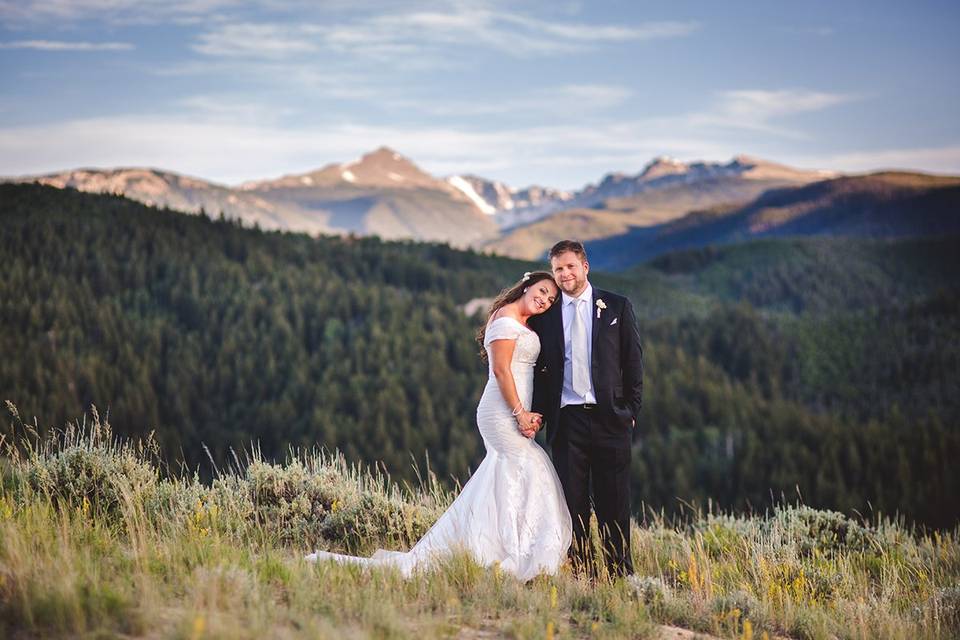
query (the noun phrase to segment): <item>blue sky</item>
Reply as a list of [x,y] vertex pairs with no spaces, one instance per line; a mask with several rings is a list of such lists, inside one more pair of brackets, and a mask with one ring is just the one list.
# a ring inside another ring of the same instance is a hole
[[429,2],[234,0],[0,0],[0,175],[21,175],[81,167],[153,166],[226,183],[309,171],[331,162],[348,161],[381,145],[392,146],[434,174],[473,173],[512,184],[578,188],[610,171],[638,172],[653,156],[668,155],[684,160],[727,160],[740,152],[802,167],[854,171],[896,167],[960,174],[960,2],[633,2],[433,1]]

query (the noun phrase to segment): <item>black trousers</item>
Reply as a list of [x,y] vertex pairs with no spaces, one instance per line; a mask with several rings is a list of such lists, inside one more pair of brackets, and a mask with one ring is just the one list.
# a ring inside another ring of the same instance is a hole
[[570,553],[574,561],[592,567],[589,543],[589,527],[591,503],[597,517],[606,566],[611,576],[630,575],[633,571],[630,549],[630,475],[631,448],[629,438],[621,442],[608,437],[609,429],[599,408],[569,405],[560,409],[558,430],[552,444],[552,458],[564,491],[569,511],[573,521],[574,543]]

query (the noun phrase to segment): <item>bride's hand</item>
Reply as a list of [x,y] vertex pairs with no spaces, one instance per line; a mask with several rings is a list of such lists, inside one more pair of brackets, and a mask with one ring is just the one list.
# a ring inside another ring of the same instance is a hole
[[517,415],[518,427],[524,437],[530,438],[534,437],[542,424],[542,415],[535,412],[522,411]]

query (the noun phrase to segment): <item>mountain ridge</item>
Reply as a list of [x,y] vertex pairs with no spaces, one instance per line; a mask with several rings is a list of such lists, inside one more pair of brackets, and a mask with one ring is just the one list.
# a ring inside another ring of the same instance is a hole
[[164,170],[145,168],[84,169],[9,180],[15,182],[37,182],[61,188],[69,186],[82,191],[117,193],[151,206],[164,206],[193,213],[223,214],[266,229],[301,231],[312,234],[345,234],[378,235],[385,238],[448,242],[454,246],[467,247],[496,235],[496,225],[458,189],[422,170],[412,161],[387,147],[382,147],[352,162],[329,164],[310,172],[248,182],[232,187]]
[[691,212],[680,218],[657,225],[633,228],[620,235],[589,241],[587,245],[597,267],[616,270],[624,269],[672,251],[688,250],[758,238],[820,236],[874,238],[918,237],[960,234],[960,182],[960,177],[939,176],[906,172],[878,172],[856,176],[845,176],[795,187],[785,187],[766,191],[750,202],[742,205],[725,205]]
[[[781,190],[838,179],[834,172],[801,170],[751,156],[738,155],[726,162],[684,162],[664,155],[652,159],[638,173],[612,172],[579,190],[566,191],[533,185],[520,189],[472,174],[435,177],[392,148],[383,146],[348,162],[330,163],[313,170],[229,186],[170,171],[146,167],[103,169],[85,168],[40,176],[15,178],[16,182],[34,181],[62,188],[70,186],[83,191],[118,193],[149,205],[234,218],[265,228],[320,234],[376,235],[384,238],[447,242],[456,247],[472,247],[526,260],[541,258],[555,241],[570,236],[589,243],[608,241],[616,247],[643,233],[637,229],[660,227],[697,212],[681,224],[688,225],[710,215],[740,207]],[[749,233],[763,233],[764,224],[776,226],[775,215],[799,215],[800,204],[794,203],[789,211],[755,216]],[[885,172],[884,190],[894,188],[893,174],[903,181],[916,183],[924,174]],[[817,192],[809,190],[807,208],[816,208]],[[950,181],[951,177],[930,177],[925,184]]]

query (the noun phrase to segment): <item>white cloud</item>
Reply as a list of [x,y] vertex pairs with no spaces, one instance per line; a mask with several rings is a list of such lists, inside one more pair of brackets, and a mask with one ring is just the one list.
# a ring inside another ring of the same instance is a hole
[[100,42],[33,40],[19,40],[7,42],[0,42],[0,49],[28,49],[44,51],[116,51],[131,50],[135,48],[133,44],[122,42]]
[[403,62],[405,57],[418,56],[431,58],[441,65],[451,54],[451,48],[482,47],[515,56],[546,55],[580,51],[607,43],[687,36],[697,30],[699,25],[692,22],[659,22],[627,26],[545,21],[514,13],[479,7],[460,6],[448,12],[412,11],[401,13],[385,13],[333,23],[240,23],[221,25],[201,35],[199,43],[192,47],[198,52],[213,56],[291,57],[323,48],[341,54],[392,62]]
[[9,22],[51,23],[60,26],[66,21],[101,20],[113,23],[148,23],[192,17],[209,16],[218,10],[241,5],[242,0],[0,0],[0,17]]
[[[578,188],[610,171],[638,172],[652,157],[665,154],[684,160],[726,160],[744,150],[710,137],[682,132],[672,134],[653,121],[640,121],[585,125],[552,125],[484,131],[434,125],[410,127],[347,124],[292,129],[252,119],[214,120],[216,113],[203,115],[203,100],[187,101],[198,112],[178,117],[134,116],[77,120],[47,125],[0,128],[0,175],[29,175],[85,166],[152,166],[230,184],[289,173],[305,172],[325,164],[350,160],[382,145],[391,146],[436,175],[475,173],[505,180],[517,186],[533,183],[564,188]],[[846,171],[864,171],[893,168],[960,174],[960,144],[939,147],[866,150],[815,156],[778,153],[773,158],[795,166]]]
[[960,144],[938,147],[901,148],[849,151],[840,153],[815,156],[798,156],[791,160],[798,166],[825,167],[848,172],[863,172],[890,169],[909,170],[909,169],[956,175],[960,174]]
[[318,44],[307,37],[303,28],[273,24],[227,24],[201,35],[197,44],[192,47],[197,52],[213,56],[268,58],[282,58],[297,54],[312,53],[318,50]]
[[[387,80],[375,80],[358,73],[348,73],[305,62],[291,62],[279,60],[262,60],[252,61],[235,58],[218,58],[192,61],[165,66],[148,68],[147,72],[160,77],[201,76],[215,77],[234,76],[256,83],[265,89],[256,96],[280,95],[285,92],[297,95],[297,105],[308,106],[318,100],[340,100],[363,101],[380,105],[392,86]],[[409,91],[409,87],[403,87],[400,91]],[[285,104],[279,103],[279,108],[284,108]]]
[[501,13],[496,17],[505,22],[511,22],[526,27],[533,32],[537,31],[571,40],[592,41],[620,41],[657,39],[687,36],[699,29],[699,23],[673,21],[653,22],[635,26],[624,26],[558,23],[534,19],[515,14]]
[[665,152],[681,158],[730,156],[725,150],[699,138],[671,139],[641,123],[585,126],[562,125],[478,131],[439,126],[397,127],[350,124],[293,129],[259,123],[210,121],[196,115],[175,118],[137,116],[85,119],[46,125],[0,128],[0,175],[29,175],[82,166],[152,166],[228,183],[309,170],[328,163],[349,160],[385,144],[410,157],[435,174],[494,171],[495,177],[508,178],[520,184],[539,182],[573,189],[611,169],[638,170],[651,157]]
[[791,113],[818,110],[848,101],[852,98],[846,95],[816,91],[788,89],[782,90],[744,90],[728,91],[721,94],[721,111],[736,117],[750,117],[766,119]]
[[768,90],[751,89],[725,91],[718,94],[716,103],[707,111],[687,114],[683,119],[692,127],[726,128],[767,133],[786,137],[803,138],[803,133],[776,124],[776,120],[794,114],[817,111],[852,101],[858,98],[854,95],[801,89],[790,89]]
[[[817,111],[845,101],[847,96],[807,90],[740,90],[720,93],[715,106],[703,112],[624,120],[604,120],[590,116],[607,107],[620,106],[632,96],[630,89],[616,85],[572,84],[494,100],[427,102],[398,97],[395,88],[347,86],[352,98],[382,105],[388,110],[404,109],[422,115],[418,124],[383,125],[337,120],[336,112],[317,108],[316,100],[296,104],[255,100],[240,94],[205,94],[183,97],[172,104],[179,110],[173,115],[131,115],[0,129],[0,174],[29,174],[79,166],[153,166],[226,182],[238,182],[311,169],[326,163],[347,160],[384,144],[396,148],[434,173],[489,172],[514,184],[536,182],[572,189],[611,170],[638,171],[651,157],[665,154],[684,160],[725,160],[747,149],[766,146],[774,160],[793,161],[775,141],[783,136],[776,119],[795,113]],[[915,150],[912,156],[880,153],[803,159],[801,166],[846,170],[896,165],[932,169],[952,163],[950,150]],[[343,78],[325,77],[321,71],[297,67],[304,74],[317,73],[316,80],[298,76],[296,80],[314,87],[322,97]],[[525,117],[515,120],[549,123],[535,126],[511,126],[509,118],[498,118],[500,124],[480,123],[483,115],[508,116],[514,112]],[[286,63],[258,63],[259,72],[280,77]],[[321,122],[316,113],[327,113]],[[442,122],[434,116],[450,116]]]
[[492,115],[544,116],[548,115],[566,117],[608,109],[622,105],[632,94],[631,90],[623,86],[595,84],[573,84],[539,89],[532,89],[525,95],[493,96],[481,95],[471,100],[458,99],[441,101],[424,99],[380,99],[389,107],[414,111],[418,113],[461,118]]
[[185,97],[175,101],[174,106],[182,108],[186,113],[194,114],[208,121],[239,123],[253,123],[261,125],[278,123],[298,112],[294,107],[270,104],[255,101],[244,95],[224,94],[201,94]]

